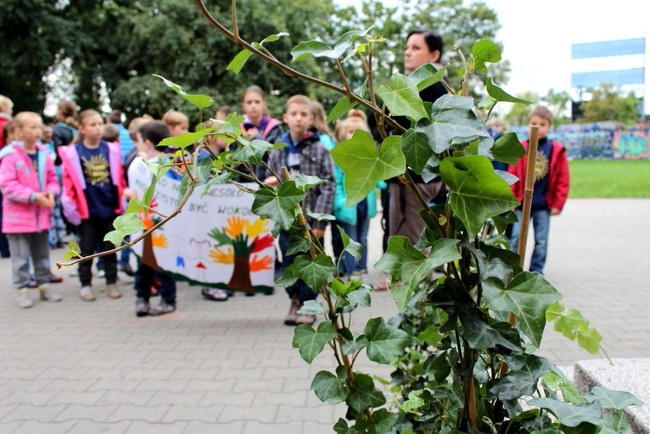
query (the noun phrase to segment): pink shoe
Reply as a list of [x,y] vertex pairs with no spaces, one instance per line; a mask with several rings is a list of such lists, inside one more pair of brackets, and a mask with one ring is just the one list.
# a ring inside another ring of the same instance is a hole
[[374,285],[374,290],[379,291],[386,291],[389,287],[391,282],[390,278],[387,278]]

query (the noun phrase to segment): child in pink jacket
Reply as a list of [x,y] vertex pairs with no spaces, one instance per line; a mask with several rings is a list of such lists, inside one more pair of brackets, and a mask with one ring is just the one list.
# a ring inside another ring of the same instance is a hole
[[0,186],[3,196],[3,210],[2,231],[7,235],[11,256],[13,285],[18,291],[17,305],[22,308],[30,308],[33,304],[28,291],[29,285],[29,266],[30,256],[33,263],[35,277],[41,300],[55,302],[61,301],[61,296],[50,291],[48,287],[50,280],[49,239],[49,230],[51,226],[51,210],[60,191],[57,177],[47,148],[39,143],[42,129],[42,118],[35,112],[21,112],[14,119],[16,133],[20,141],[12,142],[0,151]]

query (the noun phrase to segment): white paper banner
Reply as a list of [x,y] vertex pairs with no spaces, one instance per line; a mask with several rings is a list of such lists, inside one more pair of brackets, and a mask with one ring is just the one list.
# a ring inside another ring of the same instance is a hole
[[[275,256],[274,239],[271,234],[272,222],[260,219],[251,212],[253,195],[242,191],[233,185],[212,185],[204,196],[205,186],[198,186],[183,208],[182,212],[152,234],[153,251],[160,268],[180,279],[195,283],[219,288],[269,293],[273,290]],[[171,215],[180,197],[180,181],[167,176],[158,180],[154,194],[155,210],[163,216]],[[151,182],[151,171],[139,160],[135,160],[129,171],[129,187],[137,192],[141,198]],[[139,242],[133,249],[138,256],[142,255],[143,243]],[[156,214],[151,214],[152,219],[161,219]],[[251,189],[255,188],[255,184],[246,184]]]

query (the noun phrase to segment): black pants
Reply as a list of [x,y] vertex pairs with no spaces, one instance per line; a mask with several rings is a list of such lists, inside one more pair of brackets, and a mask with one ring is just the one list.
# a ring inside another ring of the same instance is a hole
[[[105,235],[114,229],[113,224],[114,218],[91,218],[82,221],[78,229],[79,237],[79,246],[83,257],[94,254],[99,245],[102,252],[116,248],[110,241],[104,241]],[[115,253],[103,256],[103,260],[106,282],[108,284],[114,284],[117,279],[117,258]],[[92,276],[92,260],[87,260],[80,263],[78,269],[79,278],[82,286],[91,286]]]
[[142,298],[148,301],[151,294],[151,289],[154,279],[158,278],[160,282],[160,286],[158,287],[158,291],[163,300],[169,304],[175,305],[176,299],[176,282],[174,278],[162,271],[157,271],[138,260],[138,263],[134,279],[135,279],[134,284],[137,298]]

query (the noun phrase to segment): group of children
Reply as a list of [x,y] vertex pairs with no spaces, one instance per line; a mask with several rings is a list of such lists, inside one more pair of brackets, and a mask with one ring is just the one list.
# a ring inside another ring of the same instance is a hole
[[[182,112],[170,111],[160,121],[144,118],[133,119],[128,130],[135,146],[124,155],[114,131],[107,129],[100,112],[85,109],[76,119],[75,139],[66,145],[54,146],[62,169],[62,189],[55,173],[55,160],[49,150],[40,143],[43,126],[39,114],[31,112],[20,112],[13,120],[17,140],[6,145],[0,153],[0,191],[4,194],[2,232],[7,235],[11,252],[14,288],[18,290],[18,306],[25,308],[33,305],[29,292],[29,263],[33,263],[35,280],[41,300],[60,301],[62,297],[49,289],[51,273],[49,259],[48,232],[52,224],[51,213],[58,197],[67,222],[75,226],[82,257],[114,250],[115,246],[103,238],[113,229],[113,220],[124,212],[126,201],[134,197],[134,192],[127,187],[128,168],[164,158],[164,150],[156,147],[163,138],[188,132],[189,120]],[[377,214],[377,202],[374,191],[356,206],[347,207],[344,174],[333,162],[329,152],[337,143],[350,139],[357,129],[370,131],[365,114],[359,110],[352,110],[337,123],[333,134],[324,121],[324,110],[320,104],[303,95],[294,95],[287,100],[282,122],[269,116],[262,89],[251,85],[242,96],[242,109],[245,117],[241,133],[250,139],[262,139],[272,142],[284,142],[286,146],[271,151],[265,158],[267,164],[254,167],[255,175],[269,186],[278,186],[281,181],[280,168],[286,167],[290,176],[301,174],[318,177],[326,182],[308,189],[304,204],[311,214],[333,214],[336,220],[332,226],[332,247],[336,257],[342,256],[340,275],[361,275],[367,273],[367,240],[369,220]],[[533,207],[533,225],[537,235],[530,271],[543,272],[548,234],[548,217],[559,214],[568,195],[568,166],[563,146],[546,139],[552,118],[548,109],[536,108],[530,116],[530,125],[540,127],[540,149],[537,165],[546,169],[537,176]],[[156,265],[138,260],[135,282],[137,316],[158,315],[173,312],[176,307],[176,284],[173,278],[160,271]],[[286,289],[290,299],[290,309],[284,321],[286,325],[313,324],[315,316],[298,312],[305,301],[316,299],[317,293],[299,280]],[[115,252],[102,255],[107,296],[118,299],[122,295],[117,283],[118,261]],[[92,260],[79,262],[80,298],[92,302],[96,297],[92,282]],[[362,246],[362,256],[358,261],[344,250],[338,226]],[[288,252],[289,235],[282,231],[278,239],[282,258],[281,268],[287,267],[295,257]],[[219,289],[204,287],[200,290],[206,299],[225,302],[232,293]],[[314,234],[323,244],[327,221],[307,218]],[[228,147],[221,139],[208,136],[208,144],[215,155]],[[523,159],[509,170],[521,178],[525,169]],[[153,307],[148,303],[154,288],[161,297],[160,305]],[[214,117],[223,119],[231,110],[222,106]],[[518,198],[522,197],[521,183],[515,183],[513,190]],[[516,243],[516,231],[513,231],[513,247]]]

